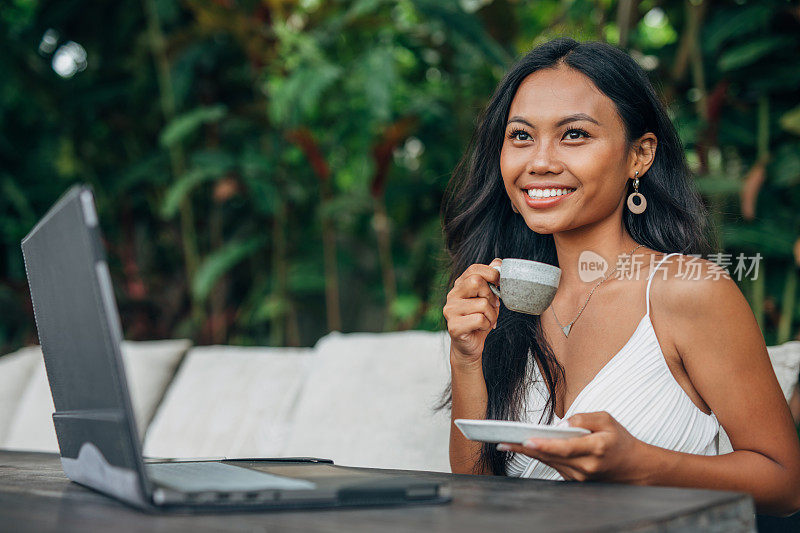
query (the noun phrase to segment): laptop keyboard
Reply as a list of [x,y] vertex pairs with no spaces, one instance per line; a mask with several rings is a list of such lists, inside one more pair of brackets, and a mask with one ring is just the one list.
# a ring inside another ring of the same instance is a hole
[[273,490],[310,490],[316,488],[316,484],[307,480],[279,476],[242,467],[216,462],[176,462],[166,463],[145,464],[145,468],[150,479],[159,485],[183,492],[201,492],[205,491],[226,492]]

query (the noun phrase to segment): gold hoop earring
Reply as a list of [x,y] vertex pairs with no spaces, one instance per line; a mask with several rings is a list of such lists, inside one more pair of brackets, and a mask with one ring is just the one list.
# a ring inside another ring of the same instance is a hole
[[[644,196],[638,192],[639,183],[639,179],[638,177],[639,171],[636,170],[633,183],[634,188],[634,192],[629,195],[627,201],[628,210],[635,214],[640,214],[644,212],[647,206],[647,202]],[[634,198],[639,201],[638,205],[634,202]]]

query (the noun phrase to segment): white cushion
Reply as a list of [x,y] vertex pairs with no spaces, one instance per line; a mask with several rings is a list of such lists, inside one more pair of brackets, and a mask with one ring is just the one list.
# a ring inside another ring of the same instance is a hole
[[338,464],[366,467],[450,471],[448,454],[450,421],[448,411],[433,411],[449,379],[449,336],[443,332],[407,331],[391,333],[330,334],[320,340],[315,347],[317,356],[296,413],[292,432],[284,453],[290,455],[322,457],[332,459]]
[[[135,415],[140,434],[144,432],[170,381],[180,360],[192,343],[187,340],[163,340],[165,341],[123,342],[122,349],[124,363]],[[24,450],[57,452],[58,446],[52,420],[54,407],[40,347],[33,347],[38,362],[21,397],[6,437],[0,444],[3,448]]]
[[38,361],[41,357],[41,352],[35,347],[25,347],[16,352],[0,357],[0,444],[5,440],[22,396]]
[[37,365],[21,398],[7,435],[2,447],[8,449],[50,452],[59,452],[52,419],[54,408],[44,364],[40,352]]
[[768,347],[769,356],[783,393],[788,402],[790,398],[794,387],[798,382],[798,375],[800,372],[800,341],[791,341],[780,345]]
[[188,354],[155,417],[145,439],[144,454],[150,457],[262,457],[279,455],[284,446],[293,408],[300,393],[312,355],[311,348],[279,348],[213,346],[193,348]]
[[133,342],[125,341],[122,345],[127,381],[136,418],[137,426],[140,436],[144,435],[170,383],[175,375],[178,366],[193,343],[187,339],[148,341]]

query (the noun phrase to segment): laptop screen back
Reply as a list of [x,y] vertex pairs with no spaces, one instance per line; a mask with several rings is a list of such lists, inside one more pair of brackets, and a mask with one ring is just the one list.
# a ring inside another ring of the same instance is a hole
[[127,500],[140,498],[146,493],[140,449],[120,351],[122,335],[118,313],[100,236],[92,192],[87,187],[75,186],[65,194],[22,241],[22,248],[38,333],[55,408],[53,418],[65,471],[71,479],[92,486],[110,481],[119,490],[139,492],[120,496]]

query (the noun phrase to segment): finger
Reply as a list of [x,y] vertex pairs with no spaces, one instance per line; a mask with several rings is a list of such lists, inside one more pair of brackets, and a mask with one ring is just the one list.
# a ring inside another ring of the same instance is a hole
[[558,472],[565,480],[574,481],[585,481],[585,475],[580,471],[570,466],[562,464],[555,463],[549,464],[545,462],[549,466]]
[[503,452],[516,453],[520,453],[525,454],[527,450],[523,446],[519,444],[509,443],[498,443],[496,446],[497,450]]
[[570,427],[579,427],[587,429],[593,432],[607,430],[616,424],[616,420],[606,411],[579,413],[568,418],[567,421]]
[[[481,290],[481,296],[468,297],[464,298],[457,294],[458,290],[454,288],[448,295],[447,302],[443,309],[443,315],[448,322],[454,317],[463,316],[478,312],[486,312],[486,316],[489,321],[494,324],[499,314],[500,299],[488,290]],[[485,282],[481,282],[486,286]]]
[[560,439],[530,439],[523,444],[523,447],[553,456],[557,456],[565,458],[570,458],[588,455],[596,455],[600,453],[602,442],[602,437],[598,434],[590,434],[590,435]]
[[500,305],[500,299],[491,291],[487,282],[481,276],[475,275],[463,281],[461,286],[455,287],[448,296],[448,305],[460,306],[464,300],[481,299],[485,299],[492,304],[495,308],[499,309]]
[[490,282],[496,285],[499,283],[500,277],[500,272],[491,266],[480,264],[473,264],[454,282],[454,287],[465,287],[468,289],[472,288],[470,279],[476,276],[486,282]]
[[574,458],[568,458],[558,455],[546,453],[536,449],[532,449],[523,445],[515,444],[511,444],[503,443],[504,447],[498,446],[498,451],[508,451],[514,453],[519,453],[535,459],[543,461],[556,462],[570,465]]
[[471,265],[466,269],[464,273],[472,273],[476,271],[485,271],[488,265],[490,268],[495,266],[499,266],[503,263],[501,258],[495,258],[487,265],[482,264],[484,263],[475,263]]
[[490,299],[479,297],[456,301],[453,303],[451,312],[456,316],[460,315],[465,316],[476,313],[482,313],[493,325],[496,323],[499,313],[499,308],[494,305]]
[[504,443],[498,446],[499,451],[507,451],[522,454],[539,461],[555,469],[566,479],[580,480],[582,481],[586,479],[586,474],[580,462],[586,458],[564,458],[559,456],[551,455],[524,447],[520,445]]
[[481,313],[477,313],[465,316],[464,316],[452,321],[452,323],[448,323],[448,331],[451,336],[455,337],[472,334],[476,331],[490,331],[493,327],[491,322]]

